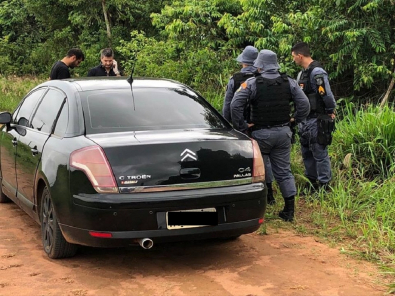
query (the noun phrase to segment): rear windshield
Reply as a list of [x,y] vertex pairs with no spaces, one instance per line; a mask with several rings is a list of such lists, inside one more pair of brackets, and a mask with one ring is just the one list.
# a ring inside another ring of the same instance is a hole
[[157,130],[174,129],[204,128],[211,129],[220,129],[225,128],[226,123],[217,115],[213,108],[203,99],[195,93],[188,89],[150,88],[137,88],[133,90],[133,96],[130,89],[90,91],[81,94],[86,130],[87,134],[129,131]]

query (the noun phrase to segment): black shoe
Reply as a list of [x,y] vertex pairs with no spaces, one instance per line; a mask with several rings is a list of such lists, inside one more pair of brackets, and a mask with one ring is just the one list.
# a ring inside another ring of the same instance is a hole
[[314,192],[318,190],[319,189],[319,185],[317,180],[315,179],[308,178],[308,182],[306,182],[304,186],[304,190],[307,192],[308,191]]
[[268,183],[266,184],[268,189],[267,198],[267,204],[270,205],[274,205],[276,202],[273,194],[272,183]]
[[283,210],[279,212],[279,217],[285,221],[288,222],[292,222],[294,218],[294,214],[295,202],[294,196],[290,196],[292,197],[284,198],[285,205]]
[[318,185],[318,190],[322,190],[321,189],[325,191],[329,191],[330,189],[329,183],[321,183],[321,181]]

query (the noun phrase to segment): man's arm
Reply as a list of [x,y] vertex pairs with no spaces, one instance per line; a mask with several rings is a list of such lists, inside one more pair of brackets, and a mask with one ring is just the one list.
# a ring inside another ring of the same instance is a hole
[[311,78],[312,76],[311,81],[312,87],[316,90],[323,100],[325,105],[325,109],[327,113],[334,116],[334,111],[336,107],[336,102],[334,98],[334,96],[331,90],[329,82],[328,75],[322,68],[316,68],[312,71]]
[[231,121],[231,114],[230,105],[234,95],[233,90],[234,85],[234,81],[233,78],[230,78],[227,86],[224,101],[223,108],[222,113],[223,111],[223,115],[230,123]]
[[295,111],[296,109],[294,116],[296,123],[299,123],[303,121],[307,117],[310,112],[310,104],[308,98],[296,82],[296,81],[290,78],[288,78],[290,85],[292,97],[295,105]]
[[117,76],[121,76],[120,71],[118,67],[118,64],[116,60],[114,58],[113,63],[113,70],[115,75]]
[[232,121],[234,128],[240,131],[245,132],[247,131],[249,126],[245,120],[244,113],[245,107],[249,101],[253,98],[256,91],[255,87],[255,78],[251,78],[244,82],[243,82],[237,91],[236,91],[231,103],[231,113]]

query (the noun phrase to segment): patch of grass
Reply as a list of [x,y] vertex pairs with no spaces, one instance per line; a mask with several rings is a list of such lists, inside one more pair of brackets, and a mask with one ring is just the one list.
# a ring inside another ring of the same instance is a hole
[[37,85],[46,79],[31,77],[8,77],[0,76],[0,111],[7,111],[11,112],[16,108],[19,103],[28,92],[30,90]]

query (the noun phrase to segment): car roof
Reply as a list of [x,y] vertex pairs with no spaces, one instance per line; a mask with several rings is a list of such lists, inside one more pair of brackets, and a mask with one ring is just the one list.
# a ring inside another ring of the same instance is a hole
[[[41,85],[41,86],[45,85],[49,86],[62,87],[64,88],[75,87],[80,91],[100,90],[105,89],[107,90],[112,89],[130,89],[131,85],[128,83],[127,78],[129,77],[84,77],[82,78],[78,78],[59,80],[48,81]],[[148,78],[135,78],[132,84],[133,88],[183,88],[188,87],[176,81],[168,79]]]

